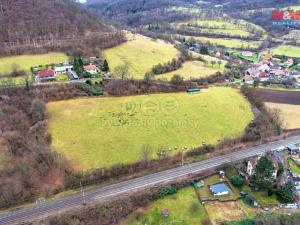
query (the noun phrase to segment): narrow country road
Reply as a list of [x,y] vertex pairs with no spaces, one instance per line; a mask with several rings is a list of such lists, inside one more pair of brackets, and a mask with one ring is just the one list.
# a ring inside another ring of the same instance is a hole
[[[95,203],[107,198],[130,192],[137,191],[160,183],[177,179],[189,174],[195,174],[224,165],[252,157],[256,155],[264,153],[278,147],[287,145],[288,144],[300,142],[300,135],[287,138],[283,140],[272,142],[258,146],[249,148],[225,155],[220,156],[198,162],[152,174],[111,185],[104,187],[87,191],[85,194],[86,203]],[[77,193],[51,202],[22,209],[2,215],[0,217],[0,224],[7,225],[20,224],[47,217],[48,216],[57,214],[59,212],[64,212],[73,209],[82,207],[82,197],[80,193]]]

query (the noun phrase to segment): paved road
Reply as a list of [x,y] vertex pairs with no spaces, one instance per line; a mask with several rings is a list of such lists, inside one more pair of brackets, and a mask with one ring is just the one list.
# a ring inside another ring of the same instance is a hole
[[[92,203],[99,202],[104,199],[126,193],[143,189],[143,188],[152,186],[164,182],[171,181],[189,174],[195,174],[224,165],[251,157],[269,151],[274,148],[292,143],[300,142],[300,135],[281,140],[250,148],[225,155],[216,157],[195,163],[172,169],[137,178],[115,184],[100,188],[91,190],[86,192],[85,196],[87,203]],[[82,204],[82,197],[80,193],[62,198],[39,206],[34,206],[29,208],[25,208],[0,216],[0,224],[6,225],[17,224],[28,222],[51,215],[57,214],[59,212],[64,212],[71,209],[83,207]]]

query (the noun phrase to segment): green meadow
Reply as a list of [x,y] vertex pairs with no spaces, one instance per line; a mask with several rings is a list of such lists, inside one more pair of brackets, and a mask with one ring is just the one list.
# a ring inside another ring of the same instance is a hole
[[300,47],[288,45],[282,45],[277,48],[272,50],[272,53],[275,55],[283,55],[289,57],[295,57],[300,58]]
[[73,162],[74,167],[80,169],[107,167],[120,163],[132,163],[144,159],[144,146],[149,145],[148,157],[156,158],[159,150],[163,150],[169,154],[174,154],[184,149],[189,149],[203,144],[203,142],[213,144],[224,138],[232,138],[243,133],[245,128],[253,117],[250,106],[238,90],[226,87],[214,87],[193,95],[185,93],[158,94],[123,97],[82,98],[48,103],[47,108],[49,119],[49,127],[52,137],[53,148],[62,153]]
[[167,73],[159,75],[155,75],[156,80],[157,79],[169,81],[173,76],[177,74],[184,78],[184,80],[187,80],[197,78],[207,77],[212,75],[216,73],[216,72],[220,72],[224,71],[224,61],[220,66],[216,63],[213,67],[208,60],[207,65],[200,61],[186,61],[182,66],[182,67],[177,70]]
[[113,48],[105,50],[104,54],[109,64],[111,70],[113,73],[117,66],[127,65],[129,69],[129,76],[133,78],[139,79],[143,79],[146,72],[149,72],[152,68],[154,66],[160,63],[166,63],[179,56],[179,51],[172,45],[164,41],[160,40],[153,40],[149,38],[139,35],[133,35],[127,42]]
[[44,54],[30,55],[26,55],[14,56],[4,57],[0,58],[0,77],[2,73],[3,74],[7,74],[12,72],[12,68],[14,64],[18,66],[19,70],[24,70],[28,72],[32,66],[35,66],[48,64],[55,63],[66,62],[69,60],[68,56],[63,53],[55,52],[51,53]]

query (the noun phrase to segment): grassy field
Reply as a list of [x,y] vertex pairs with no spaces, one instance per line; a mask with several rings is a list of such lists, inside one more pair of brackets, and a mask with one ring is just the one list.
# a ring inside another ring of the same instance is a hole
[[172,23],[171,26],[176,28],[179,29],[188,30],[194,32],[198,34],[204,33],[225,35],[231,37],[233,36],[248,37],[254,36],[254,34],[249,32],[249,27],[251,31],[252,30],[260,31],[262,35],[266,34],[265,30],[259,26],[248,22],[244,20],[234,20],[227,18],[220,18],[217,20],[198,20],[200,19],[176,23]]
[[[229,48],[241,48],[245,47],[249,48],[254,49],[258,48],[261,42],[257,41],[246,41],[235,39],[214,38],[203,37],[192,37],[196,40],[198,40],[205,43],[209,43],[215,45],[223,46]],[[193,38],[190,36],[188,36],[188,38]]]
[[190,21],[178,23],[173,23],[172,26],[178,28],[184,29],[185,30],[189,30],[194,32],[201,33],[220,34],[230,36],[237,36],[246,37],[253,36],[253,34],[249,33],[242,24],[238,25],[232,22],[223,20],[192,20]]
[[177,93],[148,95],[124,97],[116,97],[81,99],[54,102],[47,104],[49,119],[49,126],[53,141],[53,145],[58,151],[63,153],[74,162],[75,167],[84,169],[109,166],[119,163],[132,163],[142,159],[142,146],[147,144],[152,146],[151,157],[157,157],[157,149],[164,148],[171,154],[179,151],[183,148],[191,148],[200,145],[204,142],[214,144],[219,140],[228,137],[234,137],[243,133],[244,129],[251,120],[253,115],[249,104],[236,89],[224,87],[214,87],[197,94]]
[[173,75],[177,74],[181,76],[186,80],[188,80],[192,78],[196,78],[207,77],[219,71],[220,72],[224,71],[224,63],[223,63],[219,66],[217,63],[213,68],[209,62],[206,66],[202,61],[186,61],[182,66],[182,67],[177,70],[167,73],[155,76],[156,79],[166,80],[170,80],[171,79]]
[[296,57],[300,58],[300,47],[287,45],[282,45],[277,48],[273,50],[272,51],[273,54],[278,55],[283,55],[289,57]]
[[288,160],[289,165],[292,172],[300,175],[300,168],[296,162],[290,158],[286,159]]
[[41,65],[53,63],[66,62],[69,60],[68,56],[62,53],[57,53],[53,52],[55,53],[42,54],[34,55],[26,55],[16,56],[4,57],[0,58],[0,77],[2,73],[3,74],[7,74],[11,72],[12,72],[12,68],[13,64],[17,64],[18,65],[20,70],[22,70],[29,71],[32,66],[36,66]]
[[162,63],[166,63],[172,60],[172,58],[178,58],[179,54],[178,50],[170,44],[165,42],[161,40],[156,41],[146,37],[139,35],[133,35],[129,41],[116,47],[104,51],[105,56],[108,61],[112,73],[117,66],[126,64],[129,68],[129,73],[130,77],[139,79],[143,79],[145,73],[150,71],[153,66]]
[[289,7],[285,7],[284,9],[295,10],[300,10],[300,6],[287,6]]
[[282,118],[284,123],[284,128],[289,129],[293,129],[300,128],[300,105],[279,104],[277,104],[279,103],[265,103],[267,106],[268,107],[272,109],[279,109],[281,113]]
[[[177,194],[160,199],[151,204],[147,209],[142,209],[131,214],[120,224],[125,225],[138,225],[145,224],[154,225],[165,224],[188,225],[202,225],[207,224],[208,217],[205,209],[199,202],[196,195],[193,187],[187,187],[180,190]],[[169,217],[161,217],[161,211],[166,208],[169,209]]]

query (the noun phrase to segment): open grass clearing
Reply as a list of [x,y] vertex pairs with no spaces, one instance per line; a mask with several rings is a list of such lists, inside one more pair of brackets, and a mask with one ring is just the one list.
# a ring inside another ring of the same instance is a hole
[[192,148],[200,145],[204,142],[214,144],[224,138],[232,138],[242,134],[245,128],[253,117],[250,105],[238,90],[227,87],[212,87],[206,91],[192,95],[185,93],[175,93],[146,95],[125,97],[85,98],[47,103],[47,108],[49,116],[49,126],[52,137],[52,142],[55,149],[64,154],[73,162],[75,167],[85,169],[110,166],[119,163],[133,163],[142,159],[142,145],[151,145],[150,157],[157,157],[157,149],[162,148],[167,149],[170,154],[174,154],[184,148]]
[[285,129],[295,129],[300,128],[300,105],[281,104],[277,103],[272,103],[266,102],[268,103],[265,103],[268,108],[272,109],[276,109],[280,111],[281,116],[283,120],[283,124]]
[[272,50],[271,53],[275,55],[281,55],[289,57],[295,57],[300,58],[300,47],[296,46],[286,45],[283,45],[279,46],[279,47]]
[[[198,200],[193,187],[187,187],[182,189],[176,194],[158,200],[154,202],[145,209],[141,209],[129,215],[120,225],[132,225],[151,224],[155,225],[164,224],[189,225],[203,225],[207,224],[208,217],[205,209]],[[161,211],[166,208],[169,209],[169,216],[165,217],[161,216]]]
[[290,168],[292,172],[292,173],[299,174],[300,176],[300,167],[295,161],[290,158],[287,159],[287,160],[289,164]]
[[52,53],[43,54],[31,55],[26,55],[14,56],[4,57],[0,58],[0,77],[2,73],[3,74],[7,74],[12,72],[12,68],[15,63],[18,66],[19,70],[25,70],[26,72],[30,71],[30,68],[34,66],[49,64],[53,63],[68,62],[69,58],[63,53],[56,52],[52,52]]
[[217,72],[223,72],[224,70],[224,66],[223,62],[220,66],[217,64],[213,66],[208,62],[208,64],[204,64],[203,62],[199,61],[186,61],[182,66],[182,67],[177,70],[167,73],[159,75],[155,75],[155,79],[156,79],[164,80],[169,81],[176,73],[184,78],[184,80],[189,80],[195,78],[199,78],[211,76]]
[[185,36],[188,38],[192,38],[201,42],[205,43],[209,43],[214,45],[223,46],[229,48],[234,48],[232,49],[239,48],[247,48],[254,49],[258,48],[261,43],[260,41],[247,41],[236,39],[215,38],[202,37]]
[[105,50],[104,54],[109,64],[111,70],[113,73],[117,66],[123,65],[127,65],[129,69],[129,76],[138,79],[143,79],[146,72],[149,72],[152,68],[154,66],[160,63],[166,63],[179,56],[179,51],[171,44],[161,40],[154,40],[144,36],[140,35],[129,35],[131,36],[127,42],[113,48]]
[[263,38],[266,34],[266,31],[261,27],[255,24],[247,22],[248,21],[242,20],[235,20],[228,18],[219,18],[221,19],[211,20],[203,20],[199,19],[182,22],[172,23],[171,26],[176,28],[179,29],[187,30],[199,33],[221,34],[222,35],[231,36],[250,37],[254,36],[254,31],[259,32],[263,35]]

